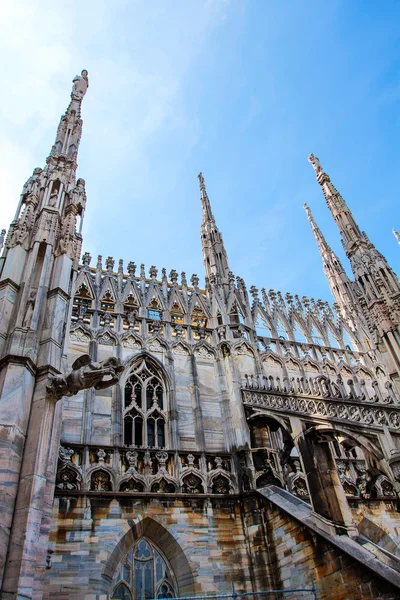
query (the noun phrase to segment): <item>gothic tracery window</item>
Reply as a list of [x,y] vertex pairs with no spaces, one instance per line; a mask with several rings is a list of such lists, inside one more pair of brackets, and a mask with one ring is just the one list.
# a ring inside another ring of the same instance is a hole
[[125,385],[123,414],[124,418],[124,445],[133,446],[163,448],[166,444],[165,384],[154,367],[144,359],[129,377]]
[[176,587],[172,571],[164,558],[159,551],[150,541],[145,538],[141,538],[122,560],[113,581],[113,591],[111,597],[114,600],[136,600],[152,598],[171,598],[176,596]]

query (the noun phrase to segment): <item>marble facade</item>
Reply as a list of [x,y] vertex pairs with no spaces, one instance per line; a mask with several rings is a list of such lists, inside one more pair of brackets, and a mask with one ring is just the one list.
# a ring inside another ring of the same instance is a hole
[[350,278],[315,222],[309,207],[305,206],[335,303],[249,287],[230,270],[225,244],[215,221],[202,173],[199,177],[202,214],[201,235],[205,273],[204,289],[198,276],[150,267],[99,256],[95,265],[82,248],[81,224],[87,203],[84,180],[76,178],[78,149],[82,132],[81,105],[89,84],[86,70],[74,79],[70,103],[62,118],[45,169],[36,168],[24,186],[13,223],[0,240],[4,247],[0,263],[0,564],[1,598],[95,600],[227,594],[234,580],[237,592],[314,587],[318,598],[397,598],[400,594],[400,520],[398,511],[400,487],[400,283],[392,269],[357,225],[350,210],[313,154],[309,158],[339,230],[355,276]]

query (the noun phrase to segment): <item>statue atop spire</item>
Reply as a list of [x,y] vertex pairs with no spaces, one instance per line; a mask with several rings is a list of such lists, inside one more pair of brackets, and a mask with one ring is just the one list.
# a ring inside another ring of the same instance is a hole
[[80,75],[76,75],[73,80],[73,85],[71,95],[71,99],[81,101],[84,96],[89,86],[88,74],[88,70],[82,70]]
[[323,171],[320,162],[318,158],[313,155],[315,154],[310,153],[308,157],[308,161],[310,162],[314,169],[316,173],[317,177],[323,173]]

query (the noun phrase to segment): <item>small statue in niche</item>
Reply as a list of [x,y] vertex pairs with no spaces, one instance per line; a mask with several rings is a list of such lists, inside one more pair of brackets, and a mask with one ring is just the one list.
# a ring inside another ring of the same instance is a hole
[[49,201],[48,204],[51,207],[55,207],[57,204],[59,190],[53,190],[50,195]]
[[26,305],[25,313],[22,326],[24,327],[28,327],[30,326],[34,310],[37,292],[33,290],[31,290]]

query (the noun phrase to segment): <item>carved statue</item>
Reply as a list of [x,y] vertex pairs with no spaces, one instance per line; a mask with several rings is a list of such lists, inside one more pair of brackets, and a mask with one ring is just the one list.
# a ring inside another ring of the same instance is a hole
[[72,96],[74,99],[81,100],[86,93],[89,86],[88,76],[88,72],[86,70],[82,70],[81,75],[76,75],[73,80]]
[[321,167],[319,159],[316,157],[311,153],[308,157],[308,160],[312,165],[315,171],[317,176],[321,174],[322,172],[322,167]]
[[50,196],[48,204],[52,207],[55,207],[57,203],[59,191],[57,190],[53,190]]
[[64,376],[59,375],[51,377],[47,385],[47,391],[49,395],[58,400],[63,396],[71,396],[76,394],[80,391],[92,387],[97,390],[104,389],[113,385],[118,382],[119,374],[124,370],[119,358],[111,357],[99,363],[92,362],[90,355],[84,354],[75,361],[72,366],[72,370],[68,375]]
[[34,310],[37,292],[35,290],[31,290],[29,294],[29,297],[26,306],[25,313],[23,321],[23,327],[29,327],[30,325]]

